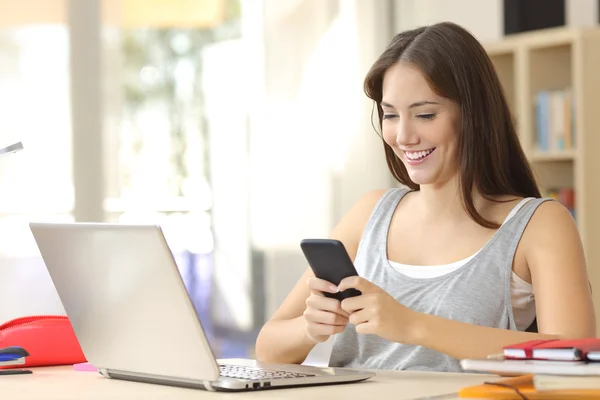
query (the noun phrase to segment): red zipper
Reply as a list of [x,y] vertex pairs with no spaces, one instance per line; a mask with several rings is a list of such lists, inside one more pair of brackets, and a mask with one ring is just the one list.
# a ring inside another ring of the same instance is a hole
[[41,321],[57,319],[58,320],[68,320],[68,317],[65,315],[36,315],[30,316],[16,318],[8,321],[0,325],[0,334],[12,329],[30,324]]

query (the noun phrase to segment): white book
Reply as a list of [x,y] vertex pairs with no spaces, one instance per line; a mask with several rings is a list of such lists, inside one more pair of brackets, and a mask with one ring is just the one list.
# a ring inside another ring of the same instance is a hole
[[465,371],[472,371],[496,373],[501,375],[510,374],[535,374],[558,375],[568,375],[579,376],[583,375],[596,376],[600,376],[600,363],[596,362],[588,363],[584,361],[558,361],[536,360],[502,360],[480,359],[464,359],[459,362]]
[[595,390],[600,389],[600,376],[567,376],[545,375],[534,375],[533,379],[533,383],[537,391],[552,390]]
[[14,153],[23,149],[23,146],[21,142],[18,142],[0,149],[0,157],[1,157]]

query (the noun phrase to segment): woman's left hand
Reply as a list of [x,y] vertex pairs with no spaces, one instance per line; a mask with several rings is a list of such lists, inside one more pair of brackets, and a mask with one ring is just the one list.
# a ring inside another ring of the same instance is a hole
[[350,298],[344,299],[341,304],[342,309],[349,313],[349,322],[356,326],[356,332],[363,334],[373,334],[394,342],[411,344],[416,322],[419,314],[405,306],[401,304],[385,291],[371,282],[359,276],[351,276],[342,280],[338,286],[340,292],[350,288],[358,289],[363,294]]

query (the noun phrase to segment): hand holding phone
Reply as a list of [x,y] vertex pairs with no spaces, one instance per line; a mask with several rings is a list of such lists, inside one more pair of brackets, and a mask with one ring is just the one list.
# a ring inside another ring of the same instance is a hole
[[346,250],[340,241],[325,239],[306,239],[301,242],[302,250],[316,277],[309,280],[308,284],[312,294],[306,299],[306,308],[303,315],[306,322],[306,335],[315,342],[325,342],[331,335],[343,332],[349,321],[349,314],[341,308],[341,301],[345,298],[362,294],[358,290],[352,289],[334,293],[327,289],[332,285],[338,286],[342,279],[358,274]]
[[[351,259],[341,241],[332,239],[305,239],[301,241],[301,248],[312,270],[316,277],[331,283],[337,286],[344,278],[358,275]],[[355,289],[349,289],[345,291],[336,293],[322,292],[327,297],[334,298],[340,301],[346,298],[360,295],[362,293]]]

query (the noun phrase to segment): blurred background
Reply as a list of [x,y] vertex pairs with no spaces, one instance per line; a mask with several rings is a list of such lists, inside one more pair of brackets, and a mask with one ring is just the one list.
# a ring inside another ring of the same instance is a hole
[[60,314],[64,312],[26,223],[31,220],[63,221],[158,222],[163,226],[187,288],[218,357],[252,357],[256,333],[281,302],[306,267],[298,242],[305,237],[327,237],[334,224],[364,192],[395,185],[386,167],[382,145],[371,123],[372,104],[363,96],[362,85],[366,71],[397,31],[444,20],[456,22],[471,30],[483,42],[495,41],[513,33],[555,26],[590,26],[598,24],[598,0],[521,0],[546,12],[529,14],[512,0],[21,0],[0,0],[0,147],[22,140],[25,150],[0,162],[0,323],[19,316],[37,314]]

